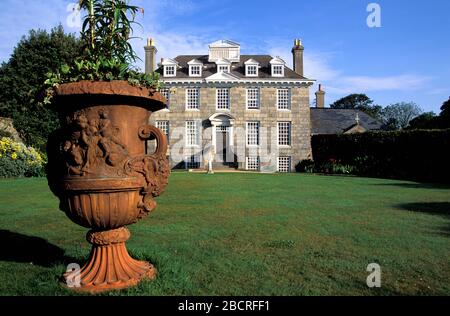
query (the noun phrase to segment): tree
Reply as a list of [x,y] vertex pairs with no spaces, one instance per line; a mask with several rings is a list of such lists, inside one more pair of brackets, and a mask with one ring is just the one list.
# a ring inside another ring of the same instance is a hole
[[441,112],[439,117],[440,119],[442,128],[450,128],[450,96],[449,99],[443,103],[443,104],[441,107]]
[[409,124],[408,129],[439,129],[440,127],[440,121],[438,116],[433,112],[427,112],[422,114],[411,120]]
[[373,101],[367,95],[363,94],[352,94],[338,100],[329,106],[332,108],[337,109],[351,109],[360,110],[366,113],[376,119],[381,119],[382,106],[377,105],[373,105]]
[[65,34],[63,27],[59,26],[48,32],[44,30],[31,30],[27,37],[23,37],[16,47],[9,61],[0,66],[0,111],[2,115],[13,119],[14,125],[27,144],[44,150],[48,134],[59,126],[58,118],[55,112],[37,102],[39,93],[47,73],[57,71],[61,64],[68,63],[80,55],[81,47],[80,41],[73,35]]
[[421,114],[422,110],[418,105],[413,102],[406,103],[405,102],[398,103],[392,104],[383,109],[382,115],[385,128],[390,130],[397,129],[403,129],[407,128],[411,120]]
[[356,109],[368,107],[372,106],[373,102],[367,95],[363,94],[351,94],[334,102],[334,103],[330,105],[331,108],[338,109]]
[[441,107],[441,111],[440,116],[446,116],[450,117],[450,96],[449,99],[443,103],[443,105]]

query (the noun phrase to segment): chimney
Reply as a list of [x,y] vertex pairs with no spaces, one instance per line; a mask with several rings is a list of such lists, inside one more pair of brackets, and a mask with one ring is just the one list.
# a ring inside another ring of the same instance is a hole
[[325,91],[323,91],[322,86],[323,85],[319,84],[319,88],[317,92],[315,93],[316,97],[316,107],[319,108],[324,108],[325,106]]
[[298,74],[302,76],[304,75],[303,56],[304,48],[300,39],[296,39],[294,42],[294,46],[292,50],[294,71]]
[[154,44],[154,40],[150,38],[147,41],[147,45],[144,47],[145,51],[145,74],[149,74],[155,71],[156,56],[157,50]]

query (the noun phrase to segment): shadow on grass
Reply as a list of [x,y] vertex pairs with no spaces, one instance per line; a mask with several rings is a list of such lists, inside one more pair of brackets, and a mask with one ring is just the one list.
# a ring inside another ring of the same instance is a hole
[[33,264],[45,267],[51,267],[56,264],[76,262],[74,258],[68,257],[64,255],[64,250],[56,246],[41,238],[29,236],[6,230],[0,230],[0,239],[3,246],[0,252],[0,261],[5,261],[25,263],[33,263]]
[[[425,203],[407,203],[398,205],[396,206],[400,208],[409,211],[441,216],[450,221],[450,208],[450,202],[427,202]],[[450,222],[449,222],[446,228],[445,226],[443,234],[450,237]]]
[[442,184],[434,183],[436,184],[426,183],[414,183],[408,182],[410,183],[383,183],[379,184],[379,183],[372,185],[379,186],[391,186],[407,188],[418,189],[450,189],[450,184]]

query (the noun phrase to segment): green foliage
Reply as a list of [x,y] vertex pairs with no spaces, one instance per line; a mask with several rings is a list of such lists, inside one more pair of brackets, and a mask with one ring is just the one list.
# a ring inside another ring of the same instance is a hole
[[441,111],[439,118],[440,118],[440,124],[442,128],[450,128],[450,96],[449,99],[442,104]]
[[450,96],[449,99],[443,103],[443,105],[441,107],[441,111],[440,116],[445,117],[450,117]]
[[[409,179],[418,181],[439,182],[450,182],[450,152],[445,149],[450,147],[450,130],[414,130],[410,131],[380,132],[360,134],[324,135],[317,135],[312,137],[313,155],[316,167],[326,166],[332,161],[339,165],[352,166],[348,170],[351,174],[387,178]],[[335,173],[334,167],[328,165],[330,173]]]
[[439,119],[434,112],[427,112],[418,116],[410,121],[408,126],[407,129],[438,129],[440,126],[440,121]]
[[383,109],[382,114],[386,129],[391,130],[396,130],[403,129],[407,128],[412,119],[420,115],[422,111],[418,105],[413,102],[402,102],[400,103],[392,104],[388,106]]
[[351,94],[336,101],[330,105],[331,108],[338,109],[355,109],[360,110],[366,113],[372,117],[376,119],[381,119],[382,107],[379,105],[374,105],[372,100],[365,94]]
[[45,161],[40,153],[33,148],[25,146],[24,144],[18,143],[9,138],[4,137],[0,139],[0,178],[31,177],[39,177],[45,175],[44,169]]
[[23,37],[16,47],[9,61],[0,66],[0,111],[2,116],[11,118],[22,139],[29,145],[44,151],[47,138],[50,133],[59,127],[57,114],[51,109],[42,106],[36,101],[40,96],[40,92],[47,73],[58,70],[61,64],[68,63],[80,55],[81,47],[80,42],[72,35],[65,34],[62,25],[48,32],[43,30],[31,30],[27,37]]
[[9,138],[12,136],[11,133],[3,130],[0,130],[0,138],[6,137]]
[[329,106],[332,108],[339,109],[358,109],[362,107],[368,107],[372,105],[374,101],[370,99],[367,95],[363,94],[352,94],[338,100]]
[[296,166],[296,171],[298,172],[309,173],[313,173],[315,169],[315,164],[313,160],[307,159],[309,160],[303,160],[299,162]]
[[334,159],[330,159],[329,161],[316,164],[313,160],[304,160],[299,163],[296,167],[296,172],[313,173],[320,173],[342,175],[350,175],[355,173],[355,167],[351,165],[345,165]]
[[79,0],[80,8],[86,10],[87,14],[84,20],[81,35],[81,39],[84,46],[83,54],[72,63],[63,65],[55,72],[48,73],[45,83],[46,92],[44,103],[49,105],[54,94],[55,88],[60,84],[84,80],[99,81],[126,80],[132,85],[154,89],[160,89],[159,74],[143,74],[131,66],[136,60],[137,56],[129,42],[132,38],[133,28],[138,11],[144,13],[143,9],[136,6],[129,5],[130,0]]

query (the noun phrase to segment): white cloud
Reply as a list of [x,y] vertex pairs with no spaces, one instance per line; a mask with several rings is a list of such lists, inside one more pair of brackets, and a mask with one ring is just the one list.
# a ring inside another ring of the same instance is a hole
[[[173,57],[184,54],[206,54],[209,43],[221,38],[225,34],[229,34],[227,27],[221,24],[216,27],[201,27],[195,28],[186,21],[186,28],[171,28],[170,19],[183,19],[186,15],[203,12],[208,4],[195,2],[191,0],[136,0],[135,4],[144,7],[145,11],[144,17],[139,17],[139,22],[143,25],[143,29],[136,26],[134,35],[143,38],[139,40],[134,40],[132,44],[140,58],[144,59],[144,48],[147,37],[153,37],[156,41],[156,45],[158,49],[158,57]],[[338,97],[351,93],[366,93],[384,91],[399,91],[426,90],[427,84],[432,78],[418,74],[399,74],[383,76],[381,71],[377,74],[366,74],[362,68],[361,74],[349,74],[344,70],[333,65],[334,52],[326,52],[307,47],[304,54],[305,76],[323,83],[330,97]],[[2,0],[5,4],[0,16],[0,35],[2,39],[0,46],[0,59],[5,59],[19,39],[20,33],[25,34],[29,29],[38,27],[49,28],[62,22],[68,31],[77,31],[73,29],[68,29],[66,23],[68,12],[66,12],[67,4],[77,0],[50,0],[42,1],[14,0]],[[289,66],[293,66],[291,51],[292,39],[280,38],[270,38],[258,39],[246,37],[241,43],[243,52],[249,52],[257,54],[269,54],[273,56],[279,56],[285,60]],[[442,89],[429,89],[424,93],[433,94],[441,94],[448,90]],[[12,8],[23,7],[21,11],[13,13]],[[136,65],[143,69],[143,62],[139,61]],[[10,32],[12,24],[16,32]]]
[[371,77],[372,76],[344,76],[336,79],[335,82],[330,82],[328,89],[330,92],[337,93],[362,93],[382,91],[408,91],[422,89],[428,83],[431,78],[424,76],[412,74],[402,74],[404,75]]

